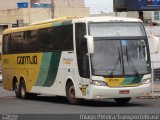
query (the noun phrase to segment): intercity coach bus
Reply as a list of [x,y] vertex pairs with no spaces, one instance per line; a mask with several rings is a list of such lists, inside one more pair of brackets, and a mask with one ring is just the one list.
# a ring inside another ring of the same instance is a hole
[[16,97],[24,99],[33,95],[45,94],[59,96],[65,96],[70,104],[77,104],[81,98],[90,100],[95,99],[100,99],[111,98],[120,103],[128,103],[130,99],[139,96],[150,93],[151,83],[151,69],[149,49],[148,40],[142,21],[138,19],[131,18],[109,17],[95,17],[77,18],[65,17],[37,23],[28,26],[8,29],[3,32],[3,45],[2,62],[3,88],[9,90],[14,90]]

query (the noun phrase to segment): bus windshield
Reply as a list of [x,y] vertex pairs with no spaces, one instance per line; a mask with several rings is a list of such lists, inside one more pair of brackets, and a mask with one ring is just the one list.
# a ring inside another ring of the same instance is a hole
[[[147,74],[150,72],[149,55],[146,53],[149,53],[148,50],[147,38],[144,37],[145,33],[142,28],[138,27],[138,25],[130,28],[129,26],[133,26],[129,24],[125,27],[123,26],[124,30],[121,33],[120,28],[121,30],[120,25],[122,25],[122,24],[119,25],[117,29],[114,25],[115,29],[115,30],[119,30],[118,35],[113,36],[113,35],[111,31],[110,32],[112,36],[107,33],[105,34],[104,29],[105,31],[104,24],[101,30],[97,23],[94,27],[91,24],[90,31],[91,34],[94,38],[94,42],[95,50],[93,55],[91,55],[92,71],[93,75],[104,76],[115,76],[130,75],[134,75]],[[92,28],[95,29],[96,26],[98,26],[97,32],[93,33]],[[134,29],[134,30],[131,35],[129,31],[130,29]],[[106,26],[106,30],[108,33],[108,29]],[[126,34],[123,33],[125,30]],[[102,35],[97,34],[98,32]],[[128,29],[128,33],[127,31],[126,29]]]

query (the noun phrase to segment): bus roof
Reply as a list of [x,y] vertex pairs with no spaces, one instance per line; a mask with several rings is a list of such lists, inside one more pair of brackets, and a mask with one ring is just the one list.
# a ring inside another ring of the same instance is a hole
[[38,22],[30,24],[30,25],[22,27],[12,28],[11,28],[4,30],[3,34],[7,34],[12,33],[25,31],[29,30],[33,30],[45,28],[55,26],[53,25],[57,22],[62,22],[62,23],[67,21],[71,21],[73,19],[78,17],[62,17],[60,18],[51,19],[47,20]]
[[61,18],[47,19],[49,20],[40,21],[30,24],[31,25],[37,25],[44,24],[57,22],[69,20],[76,18],[80,18],[78,17],[59,17]]
[[75,23],[82,22],[86,23],[87,22],[143,22],[139,19],[133,18],[120,17],[104,16],[100,16],[96,17],[86,17],[82,18],[78,17],[63,17],[59,18],[51,19],[45,21],[39,22],[34,23],[27,26],[14,28],[11,28],[4,30],[3,34],[7,34],[12,33],[25,31],[29,30],[33,30],[45,28],[55,26],[53,25],[57,22],[63,22],[61,23],[68,21]]
[[135,18],[122,17],[108,16],[99,16],[95,17],[88,17],[75,19],[72,21],[76,23],[77,22],[143,22],[139,19]]

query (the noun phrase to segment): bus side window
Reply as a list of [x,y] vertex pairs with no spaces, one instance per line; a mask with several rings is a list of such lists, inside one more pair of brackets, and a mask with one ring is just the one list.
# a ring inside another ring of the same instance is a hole
[[7,34],[3,36],[3,49],[2,47],[3,51],[4,55],[5,54],[9,53],[9,44],[7,43],[9,43],[11,38],[10,34]]
[[76,44],[77,58],[78,68],[80,76],[84,78],[88,78],[90,77],[89,70],[89,60],[87,54],[87,42],[85,38],[84,37],[86,34],[86,24],[82,23],[77,23],[75,27],[76,27]]
[[31,31],[27,31],[26,35],[27,33],[26,37],[27,35],[27,39],[28,47],[29,52],[38,52],[40,48],[39,48],[38,44],[39,45],[37,37],[38,31],[39,30],[33,30]]

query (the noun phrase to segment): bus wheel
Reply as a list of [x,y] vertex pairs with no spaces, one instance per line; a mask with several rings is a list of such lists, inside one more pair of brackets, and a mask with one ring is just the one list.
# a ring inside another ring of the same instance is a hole
[[117,103],[122,104],[126,104],[132,99],[130,98],[117,98],[115,99],[114,99]]
[[19,98],[21,97],[20,92],[19,85],[17,81],[14,83],[14,89],[16,97]]
[[26,88],[25,83],[26,82],[22,81],[20,83],[20,96],[22,99],[26,99],[27,97]]
[[66,87],[66,95],[67,99],[70,104],[78,104],[79,100],[80,99],[76,98],[75,93],[75,88],[72,82],[69,82]]

